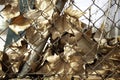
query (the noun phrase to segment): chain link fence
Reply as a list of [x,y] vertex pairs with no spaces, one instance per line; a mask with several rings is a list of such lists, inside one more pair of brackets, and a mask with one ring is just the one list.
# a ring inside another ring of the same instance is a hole
[[1,18],[3,22],[1,23],[3,28],[0,31],[0,42],[1,46],[0,57],[0,79],[8,79],[13,80],[17,79],[34,80],[120,80],[120,45],[119,40],[120,42],[119,31],[119,22],[120,0],[106,0],[106,2],[100,6],[99,3],[102,3],[103,0],[87,0],[90,1],[89,6],[84,6],[84,10],[80,5],[87,3],[81,0],[77,2],[73,0],[19,0],[19,2],[16,0],[1,0],[0,3],[1,4],[6,6],[1,10]]

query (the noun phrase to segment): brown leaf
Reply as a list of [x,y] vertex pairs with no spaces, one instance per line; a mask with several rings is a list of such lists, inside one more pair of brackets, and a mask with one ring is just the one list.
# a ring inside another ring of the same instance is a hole
[[0,61],[2,61],[3,57],[3,53],[4,52],[0,51]]
[[[5,77],[5,73],[1,70],[0,71],[0,79],[3,79]],[[0,67],[1,67],[1,66],[0,65]]]
[[3,10],[7,12],[12,8],[12,5],[11,4],[7,4],[7,6],[6,4]]
[[58,59],[59,61],[60,56],[59,58],[59,55],[55,55],[51,56],[48,56],[46,60],[50,63],[55,63]]
[[9,26],[17,35],[19,31],[23,31],[29,27],[30,27],[31,20],[26,18],[21,14],[22,15],[20,15],[16,17],[12,18],[12,20]]
[[85,14],[79,10],[73,10],[73,7],[71,6],[69,7],[65,10],[65,13],[72,17],[74,17],[78,19],[79,18],[83,15]]
[[7,1],[6,2],[5,7],[1,12],[1,14],[4,18],[6,20],[10,19],[19,15],[20,14],[18,6],[18,1],[16,0],[9,0]]
[[4,5],[10,3],[8,4],[12,4],[13,2],[14,6],[17,2],[18,4],[18,0],[0,0],[0,5]]
[[70,65],[72,69],[73,69],[75,74],[78,75],[78,73],[83,73],[84,72],[83,65],[83,60],[80,54],[78,53],[74,53],[76,54],[70,55]]
[[0,5],[4,5],[6,1],[7,0],[0,0]]
[[29,24],[29,22],[30,20],[26,18],[21,14],[20,15],[11,19],[11,21],[10,25],[14,25],[12,24],[16,25],[25,26],[23,25]]
[[113,51],[112,51],[111,55],[109,57],[110,60],[120,61],[120,52],[119,48],[117,48]]
[[99,30],[101,31],[101,32],[105,30],[105,21],[103,21],[101,25]]
[[78,38],[79,40],[82,33],[80,32],[82,31],[81,22],[80,22],[77,20],[73,18],[69,17],[65,15],[61,15],[63,16],[58,16],[58,18],[54,21],[54,25],[53,26],[50,30],[51,35],[52,33],[52,38],[54,39],[61,36],[64,32],[67,32],[72,34],[75,35],[75,36],[71,38],[69,37],[68,41],[71,41],[69,42],[74,43],[76,39],[77,42]]
[[[0,79],[4,78],[5,76],[5,74],[2,67],[3,67],[3,62],[4,64],[3,59],[3,53],[4,52],[0,51]],[[5,58],[5,57],[4,56],[4,58]]]

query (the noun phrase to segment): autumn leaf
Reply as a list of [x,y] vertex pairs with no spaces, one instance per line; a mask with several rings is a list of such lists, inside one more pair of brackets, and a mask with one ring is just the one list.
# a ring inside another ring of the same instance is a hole
[[67,8],[64,12],[70,16],[72,17],[79,18],[84,15],[84,13],[78,10],[73,10],[73,7],[71,6]]
[[31,20],[26,18],[25,18],[22,14],[18,16],[11,19],[11,22],[9,26],[11,30],[12,29],[17,35],[19,33],[17,32],[23,31],[29,27],[30,27]]

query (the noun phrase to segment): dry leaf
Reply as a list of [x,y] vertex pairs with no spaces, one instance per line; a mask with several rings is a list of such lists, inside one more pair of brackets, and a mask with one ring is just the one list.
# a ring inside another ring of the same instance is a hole
[[4,5],[6,1],[7,0],[0,0],[0,5]]
[[4,52],[0,51],[0,61],[2,61],[3,57],[3,53]]
[[36,31],[34,27],[32,26],[31,26],[27,29],[26,30],[26,37],[28,42],[33,43],[34,41],[35,40],[37,39],[34,39],[34,37],[36,33]]
[[47,57],[46,60],[50,63],[54,63],[60,58],[59,55],[58,55],[54,54],[56,55],[51,56],[53,55]]
[[97,76],[90,76],[85,80],[101,80],[101,77]]
[[[4,65],[2,65],[3,53],[4,52],[0,51],[0,79],[4,78],[5,76],[5,74],[2,67]],[[4,62],[3,61],[3,63],[4,63]]]
[[3,79],[5,77],[5,73],[4,72],[0,70],[0,79]]
[[48,20],[45,18],[48,18],[48,16],[40,10],[39,11],[37,10],[31,10],[26,13],[24,13],[24,17],[25,17],[34,21],[40,22],[39,21],[41,22],[39,23],[45,23],[43,24],[48,23]]
[[24,78],[20,79],[16,78],[13,78],[8,80],[31,80],[33,79]]
[[105,44],[106,46],[107,38],[106,40],[104,36],[106,35],[105,32],[105,22],[103,21],[100,27],[95,33],[93,36],[93,38],[99,45],[100,46]]
[[83,60],[80,54],[78,53],[74,53],[76,54],[70,55],[70,60],[69,58],[70,62],[70,65],[74,72],[74,74],[78,75],[80,72],[82,74],[84,72],[83,65]]
[[[57,0],[50,1],[48,0],[40,1],[42,0],[36,0],[36,3],[35,1],[36,5],[35,3],[36,7],[40,10],[44,10],[49,6],[53,5],[54,3],[54,6]],[[52,3],[53,3],[53,4],[52,5]]]
[[18,0],[0,0],[0,5],[11,4],[16,5],[17,2],[18,4]]
[[5,5],[5,7],[1,12],[2,17],[3,16],[5,20],[8,20],[19,15],[20,15],[19,9],[18,6],[18,1],[16,0],[8,0]]
[[54,6],[57,0],[50,1],[48,0],[40,1],[42,0],[36,0],[35,3],[37,10],[31,10],[24,14],[24,16],[33,20],[37,20],[37,22],[44,23],[45,24],[49,22],[48,20],[52,20],[52,18],[54,10]]
[[[52,39],[56,39],[57,37],[61,37],[59,36],[65,32],[71,33],[71,34],[75,35],[75,38],[72,37],[70,40],[68,38],[68,41],[72,42],[71,43],[75,42],[75,39],[77,41],[80,37],[82,33],[79,31],[82,31],[81,22],[77,21],[77,20],[70,17],[65,16],[67,15],[61,15],[63,16],[58,16],[58,17],[55,21],[53,26],[50,30],[50,32],[52,35]],[[71,23],[68,21],[71,20]],[[77,30],[76,28],[77,25]]]
[[72,45],[68,45],[66,44],[64,48],[64,53],[66,62],[67,61],[69,61],[70,55],[72,55],[77,52],[72,48]]
[[12,7],[12,5],[11,4],[7,4],[7,6],[6,4],[3,10],[4,11],[8,12]]
[[79,10],[73,10],[73,7],[71,6],[67,8],[64,12],[69,15],[69,16],[74,17],[78,19],[79,18],[83,15],[85,14]]
[[101,32],[105,30],[105,21],[103,21],[101,25],[99,30],[101,31]]
[[111,54],[109,57],[110,60],[120,61],[120,52],[119,48],[116,48]]
[[19,33],[17,32],[23,31],[29,27],[30,27],[31,20],[26,18],[22,15],[19,15],[19,16],[12,18],[11,22],[9,26],[17,35]]
[[86,62],[90,62],[94,60],[95,58],[95,57],[97,50],[97,43],[93,42],[89,37],[83,35],[79,41],[76,43],[78,43],[77,46],[81,48],[80,49],[84,54],[85,52],[84,57],[86,61]]

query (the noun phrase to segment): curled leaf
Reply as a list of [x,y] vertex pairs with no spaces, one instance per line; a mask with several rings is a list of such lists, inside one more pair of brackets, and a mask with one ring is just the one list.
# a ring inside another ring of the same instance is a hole
[[84,13],[78,10],[73,10],[72,6],[71,6],[67,8],[64,12],[70,16],[72,17],[79,18],[84,14]]
[[31,20],[26,18],[22,15],[19,15],[19,16],[12,18],[11,22],[9,26],[17,35],[19,33],[17,32],[23,31],[29,27],[30,27],[30,24]]

